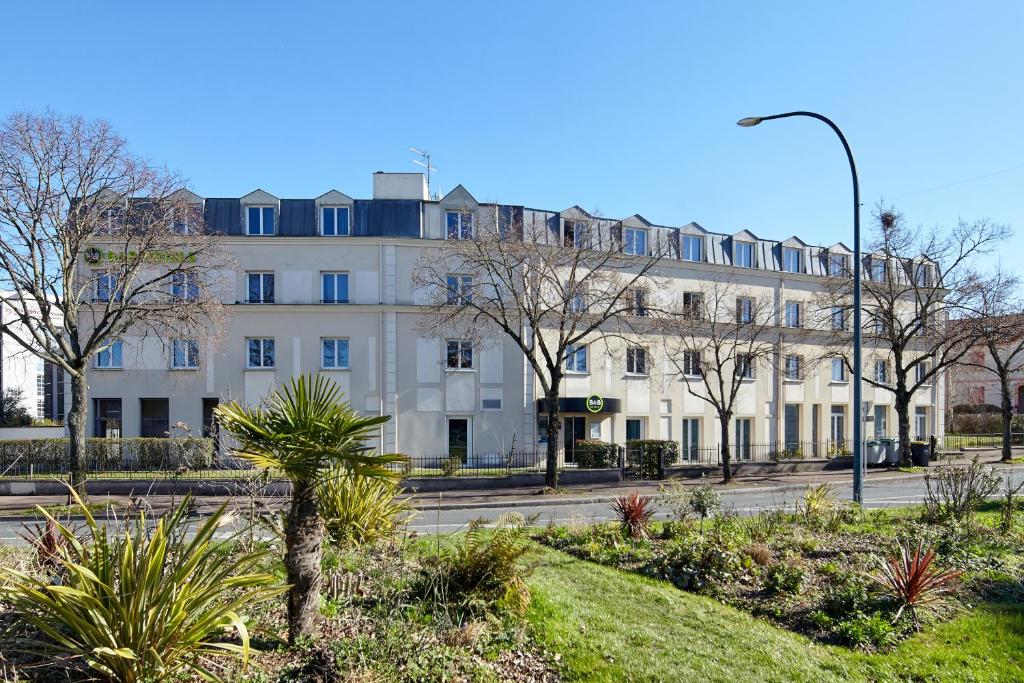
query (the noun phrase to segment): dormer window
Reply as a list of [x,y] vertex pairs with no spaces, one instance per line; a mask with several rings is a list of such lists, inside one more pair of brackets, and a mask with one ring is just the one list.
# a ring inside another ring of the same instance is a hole
[[844,254],[830,254],[828,260],[828,275],[835,277],[841,277],[847,275],[849,272],[848,256]]
[[473,239],[474,220],[474,214],[470,211],[448,211],[446,214],[446,235],[448,240],[469,240]]
[[585,244],[586,224],[580,221],[564,220],[563,241],[564,246],[578,249],[583,248]]
[[733,262],[734,266],[745,268],[754,268],[754,244],[750,242],[735,241],[733,251]]
[[643,229],[633,228],[625,228],[623,232],[623,237],[624,241],[623,248],[624,253],[637,256],[647,256],[647,231]]
[[686,261],[699,262],[703,261],[703,238],[698,235],[683,235],[681,247],[682,249],[682,260]]
[[802,250],[797,248],[788,248],[783,248],[783,271],[793,273],[799,273],[803,272],[802,263]]
[[273,235],[275,232],[275,207],[269,206],[251,206],[247,208],[247,227],[246,231],[247,235]]
[[348,207],[340,206],[323,206],[321,209],[321,234],[324,236],[348,236],[350,233],[350,213]]
[[870,257],[868,261],[868,276],[871,281],[880,283],[886,281],[886,261],[882,258],[874,257]]

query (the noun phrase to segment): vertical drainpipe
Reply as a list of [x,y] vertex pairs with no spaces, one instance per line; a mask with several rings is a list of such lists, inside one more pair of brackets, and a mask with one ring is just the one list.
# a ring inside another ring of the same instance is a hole
[[[384,415],[385,404],[384,393],[386,389],[385,382],[385,355],[386,351],[385,330],[383,306],[383,289],[384,283],[383,266],[383,241],[379,238],[378,245],[378,271],[379,283],[378,287],[379,323],[379,347],[378,352],[379,366],[378,370],[379,378],[379,396],[380,416]],[[385,426],[381,423],[380,430],[380,443],[381,453],[385,448]]]
[[[777,359],[775,377],[775,413],[777,442],[784,442],[783,426],[784,422],[783,383],[782,379],[783,375],[782,370],[785,360],[782,356],[782,345],[783,333],[780,328],[777,349]],[[780,301],[783,305],[780,309],[784,316],[785,296],[785,285],[784,276],[780,276]]]

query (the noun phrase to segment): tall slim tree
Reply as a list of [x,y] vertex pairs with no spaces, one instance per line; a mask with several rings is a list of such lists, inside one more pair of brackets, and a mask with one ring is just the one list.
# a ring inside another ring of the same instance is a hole
[[131,152],[126,142],[104,122],[51,114],[16,113],[0,124],[0,286],[13,317],[0,322],[0,331],[28,351],[64,370],[70,378],[71,398],[67,421],[70,436],[69,465],[73,487],[85,498],[87,383],[90,361],[122,336],[173,338],[207,337],[221,310],[213,277],[224,265],[213,238],[202,228],[201,211],[179,177]]
[[[990,252],[1010,235],[1009,228],[984,219],[971,222],[961,221],[949,231],[909,226],[903,215],[891,207],[879,206],[875,212],[876,231],[866,250],[862,282],[863,342],[866,349],[882,357],[876,360],[892,365],[883,372],[867,367],[862,375],[868,385],[892,393],[897,416],[901,463],[909,465],[911,458],[911,402],[916,393],[938,381],[948,368],[962,359],[978,339],[975,329],[955,324],[955,320],[977,308],[977,275],[973,268],[974,257]],[[852,309],[851,278],[839,277],[833,279],[826,296],[826,305]],[[845,358],[848,366],[852,367],[849,335],[839,334],[835,340],[835,352]]]
[[582,211],[558,229],[559,215],[532,215],[526,220],[502,217],[498,206],[482,206],[475,216],[471,231],[453,235],[419,260],[413,280],[423,293],[430,312],[424,319],[423,328],[432,335],[481,339],[491,335],[510,339],[523,354],[541,385],[546,423],[546,486],[558,488],[558,465],[559,403],[568,355],[577,352],[579,346],[624,333],[645,319],[656,282],[656,265],[670,247],[666,240],[650,239],[641,249],[637,243],[625,244],[621,222],[597,218]]

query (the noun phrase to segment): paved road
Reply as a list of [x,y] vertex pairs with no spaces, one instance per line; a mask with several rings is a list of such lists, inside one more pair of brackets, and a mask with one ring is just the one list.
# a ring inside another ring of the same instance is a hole
[[[601,522],[612,518],[609,502],[585,502],[570,504],[563,501],[559,504],[498,508],[431,509],[425,506],[409,526],[413,530],[422,533],[448,533],[465,527],[469,521],[478,518],[493,520],[507,510],[517,509],[527,515],[537,515],[536,525],[545,525],[552,521],[557,524]],[[796,501],[802,496],[803,487],[782,488],[748,488],[723,491],[722,508],[734,510],[741,514],[749,514],[766,509],[793,509]],[[865,487],[865,506],[872,508],[881,508],[920,503],[924,498],[925,487],[923,477],[868,478]],[[23,529],[22,522],[0,519],[0,543],[17,544],[23,543],[19,536]],[[1002,472],[1016,484],[1024,480],[1024,467]],[[851,485],[835,486],[837,498],[849,501],[852,497]],[[228,526],[219,534],[224,537],[229,536],[238,527]],[[669,514],[662,507],[657,514],[664,518]]]

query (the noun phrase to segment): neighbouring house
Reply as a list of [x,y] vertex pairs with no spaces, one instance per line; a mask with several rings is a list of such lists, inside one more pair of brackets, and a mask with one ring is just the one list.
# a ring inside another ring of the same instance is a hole
[[[0,394],[10,390],[20,391],[24,408],[35,419],[62,422],[65,414],[65,391],[64,372],[58,367],[37,357],[23,347],[8,334],[0,332]],[[13,307],[19,300],[17,292],[0,292],[0,321],[9,326],[15,334],[22,336],[22,324],[15,315]]]
[[[951,367],[947,373],[946,394],[946,405],[950,411],[983,411],[985,406],[990,406],[991,411],[1001,406],[1001,391],[999,378],[990,368],[994,368],[994,362],[988,349],[983,345],[978,345],[970,350],[961,362]],[[1011,400],[1016,414],[1024,414],[1024,355],[1022,355],[1010,373],[1010,383]],[[1010,344],[1016,344],[1020,341],[1008,341],[1001,346],[1008,349]]]

